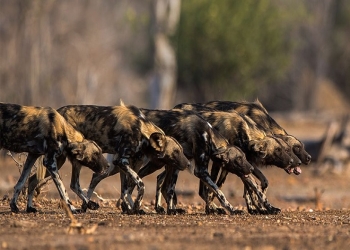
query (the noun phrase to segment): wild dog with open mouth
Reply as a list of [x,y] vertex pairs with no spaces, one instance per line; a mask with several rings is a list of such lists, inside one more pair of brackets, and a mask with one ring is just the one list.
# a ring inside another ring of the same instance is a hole
[[[305,150],[304,144],[299,140],[295,137],[289,134],[269,115],[267,111],[263,106],[260,101],[256,100],[255,102],[243,102],[221,101],[213,101],[202,104],[186,104],[186,103],[178,105],[177,104],[176,108],[188,107],[185,109],[191,109],[191,107],[205,106],[220,111],[225,111],[230,112],[234,110],[240,114],[246,115],[252,119],[256,123],[259,128],[263,130],[268,134],[272,134],[279,137],[285,141],[292,149],[295,155],[300,159],[303,164],[308,165],[311,161],[311,157]],[[299,169],[294,169],[293,173],[297,175],[301,173],[300,167]]]
[[[122,181],[122,186],[121,197],[124,202],[127,214],[144,213],[140,208],[144,192],[144,184],[137,174],[138,169],[141,161],[139,159],[145,156],[152,162],[162,166],[166,164],[177,168],[183,170],[189,167],[190,163],[183,153],[181,145],[173,138],[165,135],[163,131],[145,118],[138,108],[131,105],[126,107],[122,102],[122,106],[71,105],[62,107],[57,110],[74,128],[82,133],[85,137],[95,141],[102,149],[104,153],[114,154],[113,163],[108,170],[101,174],[94,174],[86,197],[90,198],[97,184],[103,179],[117,173],[122,172],[138,186],[138,194],[134,203],[129,194],[126,183]],[[82,209],[86,211],[87,205],[84,201]]]
[[[248,163],[244,154],[239,148],[229,144],[227,140],[215,130],[211,126],[208,122],[194,112],[183,110],[157,110],[141,109],[147,118],[165,131],[165,133],[170,135],[177,139],[179,143],[183,146],[184,152],[188,159],[194,160],[194,175],[212,191],[218,199],[223,207],[233,214],[241,213],[243,211],[235,210],[215,183],[211,178],[208,172],[208,165],[210,160],[216,163],[218,167],[224,169],[229,172],[236,174],[243,179],[247,178],[247,174],[251,172],[252,166]],[[178,172],[168,169],[157,177],[156,211],[160,213],[164,212],[160,205],[160,196],[159,191],[161,190],[168,203],[168,214],[174,214],[178,211],[174,207],[169,209],[169,204],[175,207],[176,203],[175,186]],[[143,177],[156,171],[160,167],[148,163],[145,167],[140,169],[139,176]],[[205,193],[199,193],[202,198],[207,202],[206,211],[212,209]],[[252,143],[252,147],[259,153],[261,152],[258,146]],[[166,183],[166,185],[161,184]]]
[[[214,129],[218,130],[223,135],[228,139],[230,143],[239,147],[245,152],[248,160],[254,167],[253,174],[260,180],[262,188],[263,194],[266,195],[266,193],[268,182],[266,178],[263,174],[256,166],[269,165],[275,165],[284,169],[288,172],[295,165],[300,165],[300,161],[291,151],[289,146],[281,139],[271,136],[267,136],[264,131],[260,130],[254,122],[248,116],[241,115],[234,111],[230,112],[223,112],[217,111],[211,108],[200,105],[195,105],[187,104],[185,105],[177,105],[176,108],[180,107],[191,110],[195,110],[209,122],[213,125]],[[260,146],[266,149],[268,153],[265,155],[255,155],[251,153],[250,142],[257,140],[261,142]],[[250,196],[246,192],[250,190],[245,190],[244,195],[247,205],[249,213],[261,213],[251,205],[253,203],[258,204],[258,207],[262,205],[256,201],[252,201]],[[217,181],[217,185],[221,187],[226,178],[227,171],[222,171],[221,175]],[[215,167],[215,163],[213,163],[212,172],[212,177],[216,179],[220,169]],[[202,192],[207,192],[202,186]],[[277,208],[272,213],[279,212]],[[266,213],[266,211],[262,211],[262,213]]]
[[202,104],[198,103],[194,104],[185,103],[176,105],[175,108],[180,108],[188,110],[198,110],[202,111],[205,110],[209,111],[213,109],[218,111],[233,112],[237,112],[243,116],[247,116],[255,122],[259,129],[263,130],[267,135],[272,135],[276,137],[280,138],[288,144],[291,148],[294,153],[300,160],[294,162],[293,167],[285,170],[289,174],[293,173],[297,175],[301,174],[300,164],[296,164],[300,162],[306,165],[311,162],[311,157],[305,150],[304,144],[294,136],[288,134],[268,113],[261,103],[258,100],[254,102],[242,102],[220,101],[214,101]]
[[[31,172],[31,169],[35,162],[40,156],[44,156],[43,163],[53,179],[61,197],[73,212],[75,209],[70,202],[64,186],[58,173],[57,162],[57,158],[63,154],[67,155],[73,165],[77,165],[81,164],[89,167],[95,171],[100,173],[104,170],[103,168],[108,166],[108,163],[102,154],[102,150],[93,142],[84,138],[84,136],[67,123],[65,119],[55,110],[51,108],[36,107],[30,106],[23,106],[15,104],[0,103],[0,147],[15,152],[27,152],[28,156],[24,165],[23,170],[17,183],[14,188],[14,195],[10,203],[11,211],[16,213],[20,212],[17,206],[17,200],[20,193]],[[31,203],[27,203],[27,212],[35,212],[36,210]]]

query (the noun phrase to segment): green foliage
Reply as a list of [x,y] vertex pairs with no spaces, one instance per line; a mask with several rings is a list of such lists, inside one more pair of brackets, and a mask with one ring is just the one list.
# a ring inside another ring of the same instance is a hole
[[[283,15],[271,0],[222,0],[218,1],[206,0],[189,0],[182,2],[181,18],[177,33],[173,40],[177,51],[178,63],[178,77],[180,86],[186,86],[190,85],[206,89],[204,95],[208,98],[235,99],[241,97],[248,97],[254,94],[259,85],[277,82],[284,74],[289,61],[290,49],[281,20]],[[220,89],[220,93],[212,92]]]
[[350,63],[350,17],[349,13],[350,9],[350,2],[343,0],[337,0],[335,6],[334,19],[334,23],[333,32],[331,36],[330,59],[330,64],[331,66],[329,70],[331,76],[338,86],[342,89],[344,94],[348,96],[350,95],[350,83],[349,85],[350,77],[349,67]]

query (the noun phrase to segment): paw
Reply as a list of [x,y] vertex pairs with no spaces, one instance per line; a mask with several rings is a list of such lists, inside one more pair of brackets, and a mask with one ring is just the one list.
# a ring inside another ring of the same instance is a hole
[[125,202],[123,200],[121,204],[122,213],[124,214],[128,214],[129,209],[128,208]]
[[19,210],[16,204],[12,203],[10,203],[11,212],[15,213],[19,213]]
[[37,209],[36,208],[27,206],[26,212],[29,213],[36,213],[37,211]]
[[73,214],[77,214],[82,213],[82,209],[76,209],[73,205],[69,204],[67,204],[72,213]]
[[86,212],[86,210],[80,209],[76,209],[72,210],[72,213],[75,214],[81,214]]
[[143,209],[139,209],[135,211],[134,210],[134,214],[139,215],[146,215],[146,213]]
[[177,208],[176,210],[177,214],[186,214],[186,210]]
[[229,213],[232,215],[243,215],[244,213],[244,211],[240,210],[234,210]]
[[258,215],[261,213],[256,209],[249,209],[248,207],[248,213],[252,215]]
[[89,201],[87,205],[87,207],[91,210],[97,210],[99,208],[99,204],[95,202],[91,201]]
[[[225,210],[226,209],[220,208],[216,208],[216,213],[219,215],[226,215],[227,214]],[[240,209],[239,211],[241,211]],[[242,212],[243,214],[243,211]]]
[[216,214],[217,212],[217,207],[212,205],[206,205],[205,210],[206,214],[208,215],[212,214]]
[[85,213],[86,212],[88,208],[88,204],[85,202],[84,201],[81,207],[81,210]]
[[155,209],[158,215],[159,214],[166,214],[166,212],[164,208],[160,206],[156,206],[158,207],[155,207]]
[[281,211],[281,209],[271,206],[271,208],[269,208],[268,212],[269,210],[269,214],[274,215],[276,215],[280,213]]
[[175,209],[168,209],[167,212],[168,215],[177,215],[177,210]]

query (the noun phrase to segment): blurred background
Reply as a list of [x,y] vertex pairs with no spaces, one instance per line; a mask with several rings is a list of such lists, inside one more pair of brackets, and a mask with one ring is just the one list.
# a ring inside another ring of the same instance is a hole
[[292,1],[265,0],[255,1],[223,0],[219,1],[201,0],[182,1],[178,0],[111,0],[103,1],[81,0],[77,1],[57,0],[0,0],[0,100],[4,102],[57,107],[72,103],[85,104],[116,105],[121,97],[125,102],[139,106],[157,108],[170,108],[180,102],[202,102],[212,100],[252,100],[259,98],[269,111],[292,111],[335,109],[347,110],[350,92],[350,15],[350,2],[343,0],[312,0]]

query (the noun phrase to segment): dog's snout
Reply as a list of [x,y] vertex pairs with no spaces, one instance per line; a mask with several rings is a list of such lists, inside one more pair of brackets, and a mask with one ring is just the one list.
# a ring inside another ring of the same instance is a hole
[[310,162],[312,157],[309,155],[306,157],[307,162]]
[[292,160],[294,159],[290,159],[289,164],[290,165],[292,165],[294,161]]

